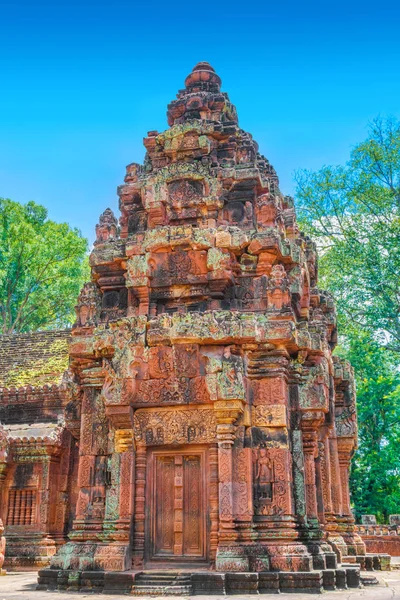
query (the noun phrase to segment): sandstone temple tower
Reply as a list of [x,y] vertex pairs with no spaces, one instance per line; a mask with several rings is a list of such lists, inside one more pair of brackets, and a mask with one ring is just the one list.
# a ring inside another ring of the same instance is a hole
[[[49,568],[40,571],[41,586],[94,586],[112,577],[114,582],[148,569],[197,569],[210,575],[252,573],[257,580],[291,581],[299,573],[311,588],[321,584],[323,573],[341,563],[357,565],[365,554],[365,547],[354,526],[349,497],[349,464],[356,442],[355,394],[351,366],[331,354],[336,342],[335,306],[331,296],[317,287],[317,261],[314,243],[299,231],[292,198],[281,194],[276,173],[249,133],[239,128],[237,114],[213,68],[206,62],[197,64],[168,108],[168,129],[162,133],[150,131],[144,141],[147,153],[143,165],[130,164],[119,192],[121,216],[118,220],[109,208],[101,215],[90,260],[93,280],[83,287],[76,306],[77,320],[69,340],[69,367],[60,386],[62,393],[57,419],[59,440],[51,486],[63,485],[63,494],[45,535],[56,540]],[[3,435],[11,453],[13,442],[5,424]],[[12,497],[15,488],[11,474],[5,488]],[[3,497],[3,519],[6,523],[9,498]]]

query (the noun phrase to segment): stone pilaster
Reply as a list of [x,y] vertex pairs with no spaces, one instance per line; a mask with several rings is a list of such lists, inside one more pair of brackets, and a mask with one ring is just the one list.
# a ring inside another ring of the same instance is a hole
[[218,445],[212,444],[209,450],[210,482],[209,498],[210,500],[210,560],[215,561],[218,544],[219,534],[219,471],[218,467],[219,463],[218,456]]
[[364,556],[366,552],[365,545],[358,533],[356,529],[355,522],[351,509],[349,485],[349,473],[352,455],[354,448],[354,438],[338,437],[338,454],[340,473],[343,514],[341,520],[341,525],[339,530],[347,547],[347,556]]
[[217,361],[213,368],[209,368],[209,372],[214,371],[216,400],[214,406],[217,422],[219,498],[219,542],[216,557],[216,568],[225,571],[245,571],[249,569],[249,560],[238,543],[238,536],[234,516],[234,494],[233,483],[234,479],[233,448],[237,433],[237,423],[244,411],[245,393],[242,358],[231,353],[231,349],[226,347],[222,361]]
[[304,530],[304,536],[307,541],[307,546],[313,557],[313,564],[314,568],[336,567],[336,558],[331,547],[327,542],[327,535],[325,531],[325,503],[330,506],[330,495],[327,491],[328,479],[325,446],[318,442],[318,436],[325,414],[320,410],[304,411],[301,422],[303,445],[306,512],[306,526]]
[[145,515],[146,493],[146,469],[147,465],[146,450],[146,446],[142,444],[138,444],[136,449],[135,468],[135,489],[134,518],[133,558],[133,564],[134,568],[139,568],[143,566],[144,558],[145,536]]

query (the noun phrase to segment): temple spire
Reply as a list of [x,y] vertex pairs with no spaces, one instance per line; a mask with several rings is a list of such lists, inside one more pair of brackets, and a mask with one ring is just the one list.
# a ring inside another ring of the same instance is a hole
[[225,123],[229,122],[237,124],[237,117],[236,108],[231,103],[226,93],[221,92],[221,79],[217,74],[212,66],[207,62],[203,61],[196,64],[191,73],[185,78],[185,88],[179,91],[177,95],[177,100],[172,101],[168,106],[167,116],[169,125],[171,126],[195,119]]
[[185,82],[186,89],[192,92],[201,91],[211,91],[220,92],[221,78],[216,73],[213,67],[207,62],[202,61],[196,64],[190,74],[186,77]]

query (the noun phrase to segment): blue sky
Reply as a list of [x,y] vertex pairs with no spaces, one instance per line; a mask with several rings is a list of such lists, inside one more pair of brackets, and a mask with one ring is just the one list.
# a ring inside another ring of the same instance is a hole
[[168,2],[80,0],[0,0],[0,195],[22,202],[32,199],[48,208],[50,217],[77,227],[92,241],[98,216],[108,206],[117,211],[116,186],[122,183],[126,164],[144,160],[143,138],[149,130],[166,128],[166,105],[173,98],[195,63],[203,59],[211,63],[222,78],[223,86],[238,109],[240,126],[252,133],[262,151],[277,169],[283,193],[294,193],[293,172],[301,168],[317,169],[324,164],[344,163],[352,146],[365,137],[367,123],[378,114],[400,116],[400,4],[397,0],[299,1],[198,2],[175,0]]

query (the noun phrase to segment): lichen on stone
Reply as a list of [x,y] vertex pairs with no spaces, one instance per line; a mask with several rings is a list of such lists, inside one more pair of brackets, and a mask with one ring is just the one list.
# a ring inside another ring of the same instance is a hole
[[69,331],[51,331],[2,337],[0,347],[0,386],[5,387],[39,386],[56,384],[60,383],[64,372],[68,367],[68,343],[70,335]]

